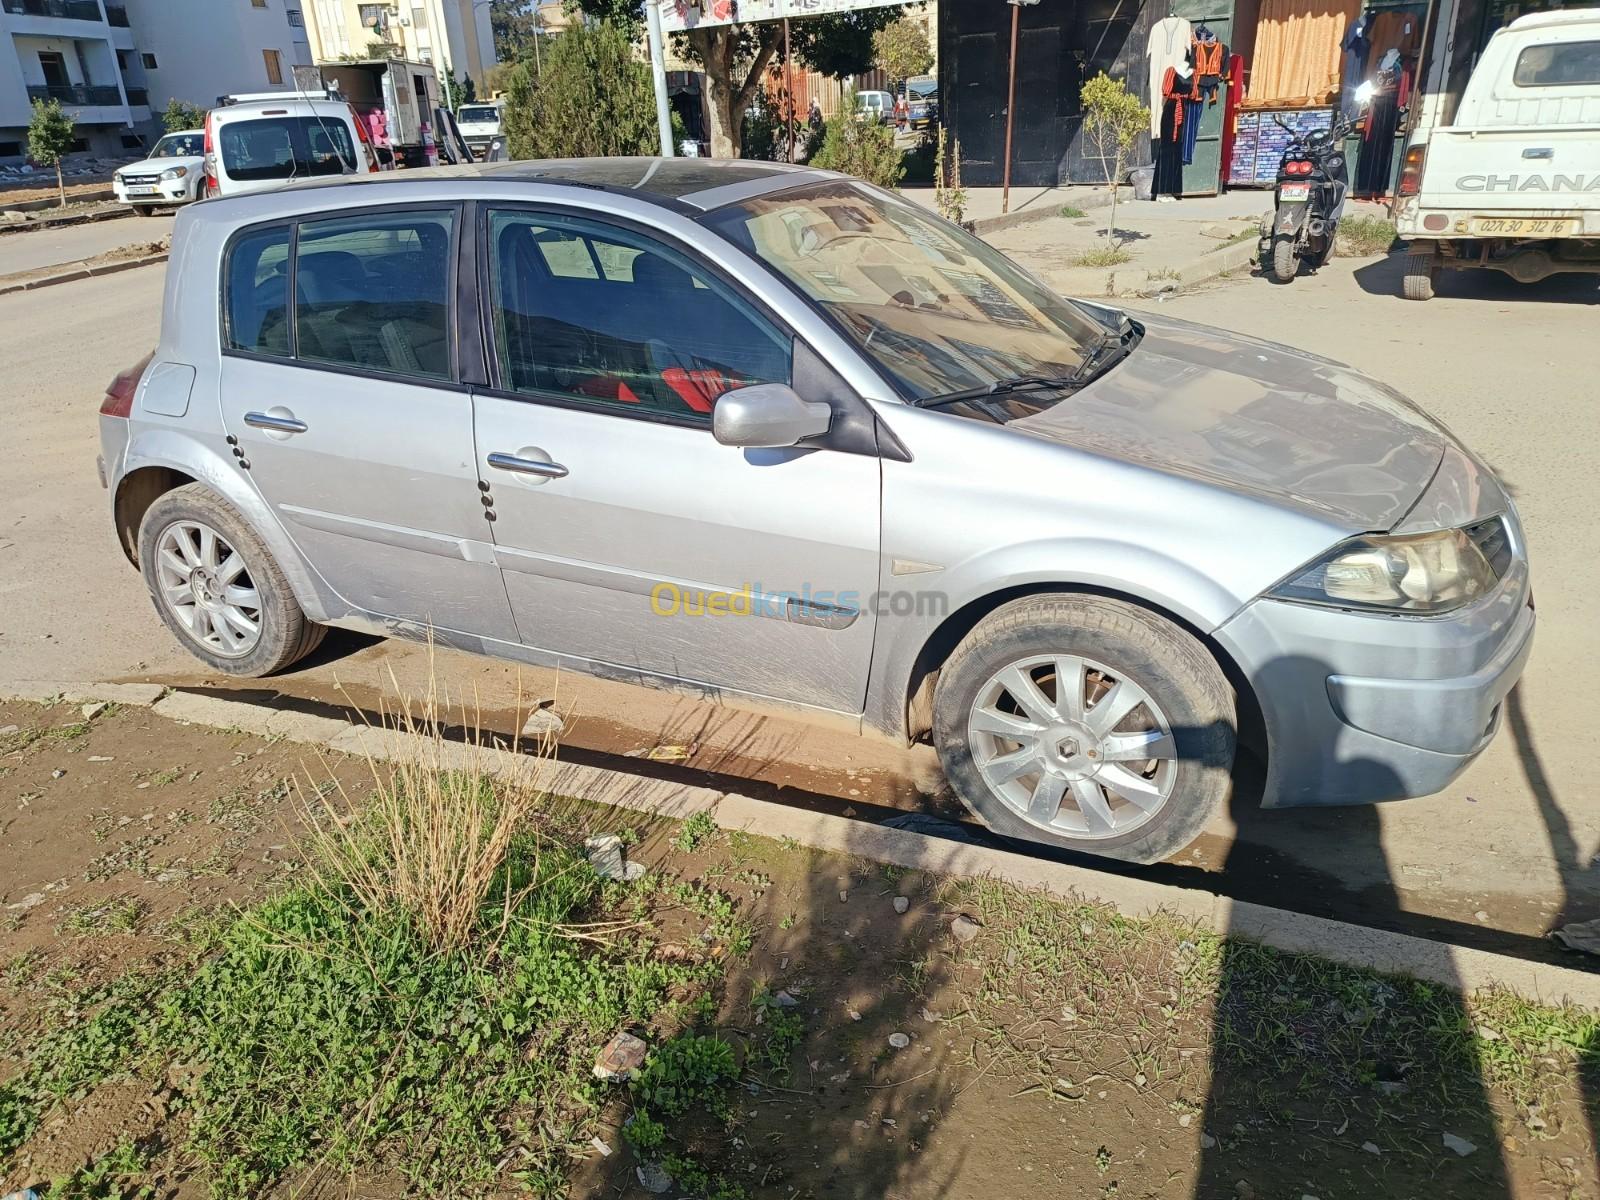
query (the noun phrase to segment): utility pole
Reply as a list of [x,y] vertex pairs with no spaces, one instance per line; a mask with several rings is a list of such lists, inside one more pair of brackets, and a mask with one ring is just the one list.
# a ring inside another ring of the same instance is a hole
[[660,15],[659,0],[644,0],[659,133],[662,157],[673,157],[674,153],[665,68],[664,43]]
[[1008,94],[1004,148],[1002,215],[1009,212],[1009,192],[1011,172],[1013,124],[1015,97],[1016,67],[1020,8],[1024,4],[1036,4],[1040,0],[1006,0],[1011,8],[1011,19]]
[[787,151],[786,162],[794,163],[795,131],[789,33],[789,17],[785,15],[782,22],[783,52],[784,61],[783,74],[783,86],[784,100],[783,111],[787,134]]

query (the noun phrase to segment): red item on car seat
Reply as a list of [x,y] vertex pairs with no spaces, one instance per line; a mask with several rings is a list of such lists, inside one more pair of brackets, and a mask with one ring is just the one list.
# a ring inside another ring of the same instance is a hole
[[608,376],[591,378],[578,385],[575,390],[581,394],[601,399],[630,403],[640,403],[639,398],[628,386],[625,382],[615,377]]
[[662,379],[689,408],[699,413],[710,413],[717,397],[734,386],[737,382],[716,368],[696,369],[690,370],[678,367],[672,367],[662,370]]

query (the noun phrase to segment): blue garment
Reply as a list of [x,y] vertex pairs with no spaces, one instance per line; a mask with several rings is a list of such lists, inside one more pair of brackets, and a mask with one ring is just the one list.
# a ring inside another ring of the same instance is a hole
[[1189,165],[1193,160],[1198,131],[1204,108],[1203,101],[1196,99],[1184,99],[1183,125],[1181,129],[1182,151],[1182,164]]

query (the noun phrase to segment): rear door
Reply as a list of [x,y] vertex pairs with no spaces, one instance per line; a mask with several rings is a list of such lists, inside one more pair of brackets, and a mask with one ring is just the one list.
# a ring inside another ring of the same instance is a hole
[[459,208],[431,204],[255,227],[236,237],[226,256],[225,337],[219,398],[225,424],[241,465],[315,570],[352,609],[416,626],[514,642],[515,634],[477,488],[470,392],[456,382],[454,265]]
[[630,227],[554,211],[508,207],[486,210],[479,232],[489,313],[493,386],[475,398],[478,449],[500,564],[522,642],[547,652],[582,659],[600,673],[653,676],[852,713],[862,710],[875,622],[870,600],[877,586],[880,514],[879,459],[874,455],[807,449],[742,450],[716,443],[709,426],[718,395],[744,383],[795,381],[793,339],[764,310],[685,249]]

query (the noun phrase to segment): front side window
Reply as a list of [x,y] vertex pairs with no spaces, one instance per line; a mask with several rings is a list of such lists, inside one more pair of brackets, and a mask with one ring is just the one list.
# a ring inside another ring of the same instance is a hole
[[711,212],[701,220],[778,272],[827,315],[892,379],[903,397],[916,402],[1024,376],[1070,376],[1106,333],[1103,325],[1052,292],[994,248],[914,204],[847,181],[761,196]]
[[236,239],[228,255],[225,298],[226,320],[226,343],[231,349],[282,357],[289,356],[288,261],[291,229],[286,225],[251,231]]
[[451,379],[450,311],[453,210],[369,214],[300,224],[295,255],[295,354],[301,360],[432,379]]
[[1513,81],[1519,87],[1582,86],[1600,84],[1600,41],[1557,43],[1528,47],[1519,54],[1514,70]]
[[204,155],[203,134],[173,134],[162,137],[151,153],[151,158],[192,157],[200,157]]
[[790,382],[790,341],[751,309],[748,304],[676,250],[628,230],[575,218],[503,209],[489,214],[489,242],[492,316],[502,386],[513,391],[577,400],[638,414],[648,413],[707,424],[717,396],[733,388],[761,382]]
[[239,182],[334,175],[354,170],[357,159],[347,124],[336,117],[299,117],[279,116],[228,122],[222,126],[219,135],[221,162],[228,177]]

